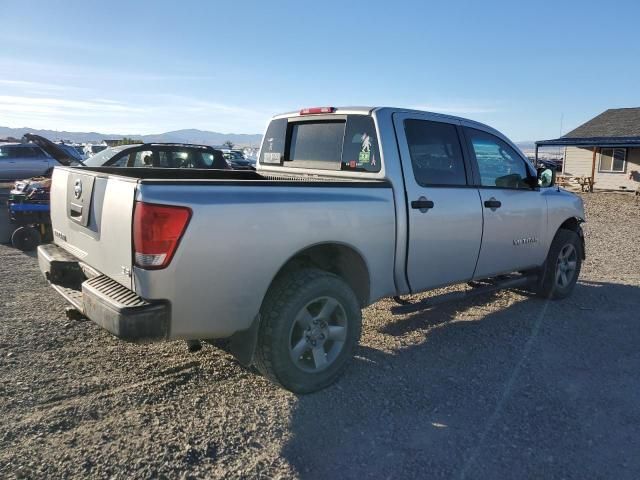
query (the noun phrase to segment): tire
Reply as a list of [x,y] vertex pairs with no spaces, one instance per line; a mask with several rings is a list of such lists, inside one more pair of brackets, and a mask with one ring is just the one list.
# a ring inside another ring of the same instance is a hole
[[556,234],[550,247],[544,267],[542,269],[542,276],[536,293],[543,298],[556,299],[562,299],[568,297],[572,292],[578,279],[580,273],[583,253],[582,243],[579,236],[573,231],[564,229],[560,229]]
[[303,269],[292,272],[272,285],[261,308],[261,319],[255,357],[255,365],[261,374],[273,382],[295,393],[308,393],[320,390],[335,382],[342,374],[351,359],[361,334],[361,312],[358,299],[348,284],[336,275],[317,269]]
[[35,228],[27,226],[16,228],[11,237],[11,242],[14,247],[23,251],[32,251],[41,243],[41,235]]

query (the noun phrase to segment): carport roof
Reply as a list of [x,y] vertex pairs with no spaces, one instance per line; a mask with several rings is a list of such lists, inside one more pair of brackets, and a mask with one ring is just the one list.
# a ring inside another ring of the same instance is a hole
[[560,138],[548,140],[535,141],[537,147],[548,146],[560,146],[609,147],[640,147],[640,137],[598,137],[576,138],[567,138],[566,136]]
[[573,130],[560,138],[548,140],[541,140],[536,142],[536,146],[596,146],[600,147],[607,146],[640,146],[640,107],[630,108],[609,109]]

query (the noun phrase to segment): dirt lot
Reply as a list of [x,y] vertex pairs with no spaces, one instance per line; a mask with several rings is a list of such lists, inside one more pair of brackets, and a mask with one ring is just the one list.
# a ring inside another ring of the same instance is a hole
[[510,291],[405,316],[391,314],[392,301],[382,301],[365,310],[363,337],[355,362],[339,383],[321,393],[300,397],[274,387],[259,376],[237,365],[231,356],[207,344],[200,353],[189,354],[182,342],[142,346],[124,344],[89,322],[68,321],[63,314],[65,305],[41,278],[34,258],[0,245],[0,418],[0,477],[188,478],[192,477],[415,478],[593,478],[640,479],[640,209],[629,195],[592,194],[585,196],[589,222],[586,226],[588,258],[574,296],[562,302],[547,302]]

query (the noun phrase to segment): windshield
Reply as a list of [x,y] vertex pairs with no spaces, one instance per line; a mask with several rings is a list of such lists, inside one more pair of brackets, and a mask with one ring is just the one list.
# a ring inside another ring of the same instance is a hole
[[[95,167],[104,165],[107,161],[126,148],[130,147],[130,145],[116,147],[106,148],[92,156],[88,159],[84,161],[84,165]],[[90,147],[93,149],[95,146]]]

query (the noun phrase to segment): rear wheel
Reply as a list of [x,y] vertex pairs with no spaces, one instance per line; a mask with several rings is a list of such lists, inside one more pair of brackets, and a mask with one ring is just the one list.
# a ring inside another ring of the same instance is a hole
[[11,239],[12,244],[14,247],[23,251],[32,251],[41,243],[41,235],[35,228],[28,226],[24,226],[16,229],[13,233]]
[[328,272],[312,269],[304,269],[292,273],[272,286],[264,303],[256,353],[256,366],[261,373],[271,380],[296,393],[308,393],[322,389],[334,382],[343,372],[351,358],[360,336],[361,326],[361,315],[359,303],[351,288],[340,278]]
[[582,259],[582,246],[580,238],[574,231],[564,229],[560,229],[557,233],[551,245],[542,273],[542,277],[537,293],[545,298],[560,299],[565,298],[571,294],[574,288],[580,274]]

